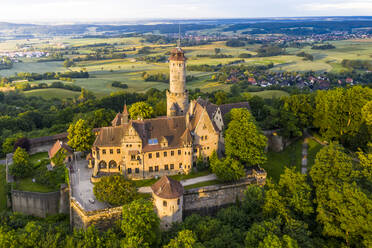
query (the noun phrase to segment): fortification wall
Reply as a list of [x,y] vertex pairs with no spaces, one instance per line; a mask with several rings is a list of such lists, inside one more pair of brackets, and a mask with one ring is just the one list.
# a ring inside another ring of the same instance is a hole
[[12,190],[11,192],[12,208],[13,212],[19,212],[24,214],[31,215],[39,217],[46,217],[47,215],[60,213],[59,212],[60,196],[60,192],[41,193]]
[[13,212],[19,212],[27,215],[31,215],[39,217],[45,217],[53,214],[64,213],[68,214],[69,210],[69,200],[68,202],[69,194],[69,190],[66,185],[62,185],[60,191],[53,192],[47,193],[31,192],[15,190],[11,190],[11,203]]
[[184,193],[184,197],[183,212],[185,217],[193,213],[197,213],[202,215],[206,215],[213,214],[221,207],[235,203],[238,200],[242,200],[244,197],[244,192],[249,184],[256,184],[257,180],[254,178],[248,178],[243,180],[236,183],[225,185],[220,185],[208,186],[194,189],[186,190]]
[[[234,203],[238,200],[242,200],[244,197],[244,192],[249,184],[257,184],[261,185],[265,183],[265,179],[259,179],[259,181],[253,177],[252,178],[248,178],[233,184],[209,186],[194,189],[186,190],[183,196],[183,216],[187,216],[193,213],[197,213],[203,215],[213,214],[220,208]],[[70,216],[71,226],[78,229],[85,229],[94,224],[97,229],[105,230],[114,225],[117,221],[121,219],[122,213],[122,207],[110,208],[88,212],[77,202],[75,198],[71,197],[70,206],[71,211]]]
[[122,213],[122,207],[109,208],[100,210],[92,211],[85,211],[81,205],[71,196],[70,205],[71,210],[70,215],[71,224],[74,228],[81,229],[85,229],[92,225],[101,230],[105,230],[113,226],[117,221],[121,219]]

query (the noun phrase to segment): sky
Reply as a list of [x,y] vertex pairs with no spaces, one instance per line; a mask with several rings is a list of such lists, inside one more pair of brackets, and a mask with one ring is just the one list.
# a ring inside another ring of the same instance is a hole
[[372,0],[177,0],[69,0],[0,0],[0,21],[24,21],[32,23],[47,21],[55,21],[59,22],[70,21],[116,21],[132,19],[188,19],[227,18],[283,17],[320,16],[363,16],[372,15]]

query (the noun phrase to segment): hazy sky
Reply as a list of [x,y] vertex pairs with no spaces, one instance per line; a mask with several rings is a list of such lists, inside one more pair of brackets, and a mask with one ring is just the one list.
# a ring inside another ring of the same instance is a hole
[[333,16],[372,15],[372,0],[177,0],[179,1],[171,0],[0,0],[0,21],[14,21],[25,20],[31,22],[51,20],[57,21],[72,20],[91,20],[104,21],[129,19],[136,18],[208,18],[271,17],[324,16]]

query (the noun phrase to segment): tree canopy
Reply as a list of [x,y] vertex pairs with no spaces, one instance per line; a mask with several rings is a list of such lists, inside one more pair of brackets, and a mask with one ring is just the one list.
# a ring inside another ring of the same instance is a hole
[[90,126],[87,121],[80,119],[78,121],[70,125],[68,129],[68,145],[77,151],[86,151],[90,149],[92,144],[93,144],[94,139],[94,135]]
[[27,152],[23,148],[19,147],[18,147],[14,153],[13,158],[13,163],[10,167],[10,173],[14,176],[19,178],[23,178],[28,177],[32,170],[31,165],[30,158]]
[[148,103],[144,102],[137,102],[133,104],[132,104],[130,108],[129,109],[129,113],[132,119],[145,119],[153,117],[154,113],[154,111],[153,109]]
[[94,194],[99,201],[107,202],[111,205],[116,206],[126,204],[137,198],[138,195],[137,190],[133,182],[124,178],[123,176],[119,175],[111,175],[103,177],[98,183],[94,184],[93,190]]
[[226,155],[239,161],[247,166],[258,165],[263,164],[266,160],[266,155],[264,150],[267,144],[267,138],[261,133],[259,129],[256,125],[253,118],[250,113],[247,109],[232,109],[230,117],[231,119],[225,134],[225,143]]

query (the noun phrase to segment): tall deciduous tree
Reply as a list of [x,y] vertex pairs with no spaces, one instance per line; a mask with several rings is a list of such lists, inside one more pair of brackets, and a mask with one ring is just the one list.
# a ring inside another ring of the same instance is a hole
[[236,181],[243,177],[245,174],[244,167],[239,161],[234,159],[230,157],[227,157],[227,158],[220,160],[216,158],[210,160],[212,172],[217,176],[220,180],[225,182]]
[[356,86],[348,89],[337,88],[333,90],[323,91],[318,91],[315,98],[316,108],[314,114],[314,126],[319,128],[322,135],[329,140],[336,140],[349,147],[354,148],[365,146],[368,140],[368,137],[362,116],[362,109],[365,104],[372,99],[372,89]]
[[10,173],[16,177],[20,178],[24,178],[30,175],[31,169],[31,165],[30,158],[28,154],[25,150],[20,147],[18,147],[14,153],[13,158],[13,163],[10,167]]
[[204,247],[204,246],[197,242],[197,239],[195,234],[190,230],[186,230],[188,229],[178,232],[178,233],[177,237],[176,237],[170,241],[168,245],[163,246],[163,248],[200,248]]
[[77,151],[86,151],[90,149],[92,144],[94,140],[94,135],[92,131],[92,129],[89,125],[87,121],[80,119],[75,123],[71,124],[68,129],[68,145]]
[[226,131],[225,136],[226,155],[237,160],[246,165],[258,165],[263,164],[266,160],[266,155],[264,150],[267,144],[267,139],[260,131],[256,125],[253,118],[250,113],[247,109],[232,109],[230,113],[231,113],[231,120]]
[[93,191],[97,199],[101,201],[106,202],[114,206],[117,206],[129,203],[133,200],[138,196],[137,190],[135,186],[132,181],[126,180],[123,176],[119,175],[110,175],[112,176],[103,177],[99,182],[94,185]]
[[153,116],[154,112],[153,108],[147,103],[145,102],[138,102],[133,104],[132,104],[130,108],[129,109],[129,113],[132,119],[145,119],[150,118]]
[[372,226],[372,208],[371,189],[362,185],[361,182],[363,175],[359,165],[355,162],[346,154],[341,146],[333,143],[327,147],[322,148],[316,157],[315,163],[310,172],[315,187],[317,207],[317,220],[323,224],[323,233],[330,236],[344,239],[349,246],[356,246],[362,243],[368,248],[372,243],[372,232],[370,227]]
[[135,200],[130,203],[123,206],[123,211],[121,225],[121,230],[125,233],[126,237],[126,243],[133,239],[137,240],[138,247],[156,247],[160,240],[158,238],[160,234],[160,221],[158,217],[154,211],[154,207],[151,201],[140,199],[139,200]]

